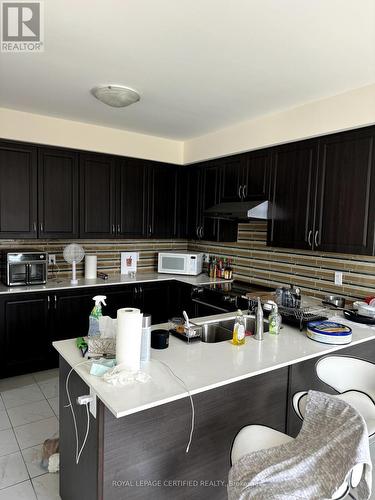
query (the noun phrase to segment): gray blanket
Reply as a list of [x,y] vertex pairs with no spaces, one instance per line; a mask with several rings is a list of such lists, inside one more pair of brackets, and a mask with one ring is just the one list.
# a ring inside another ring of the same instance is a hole
[[246,500],[250,499],[275,500],[290,500],[294,499],[315,500],[330,499],[336,490],[342,485],[353,466],[359,463],[366,464],[364,474],[356,491],[358,499],[369,499],[371,492],[371,472],[372,468],[366,422],[352,406],[339,399],[318,391],[309,391],[307,399],[306,412],[302,428],[296,439],[286,444],[246,455],[233,465],[229,473],[228,488],[228,500]]

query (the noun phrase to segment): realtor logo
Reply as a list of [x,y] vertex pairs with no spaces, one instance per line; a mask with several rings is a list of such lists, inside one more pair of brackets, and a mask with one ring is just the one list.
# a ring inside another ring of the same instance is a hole
[[1,1],[1,52],[40,52],[44,51],[44,14],[42,2],[12,1]]

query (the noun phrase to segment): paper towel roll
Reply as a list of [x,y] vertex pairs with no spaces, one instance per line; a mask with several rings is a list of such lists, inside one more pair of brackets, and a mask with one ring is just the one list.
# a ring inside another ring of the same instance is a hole
[[97,277],[97,256],[95,255],[86,255],[85,260],[85,279],[96,279]]
[[139,309],[133,308],[122,308],[117,311],[117,325],[116,348],[116,358],[117,364],[123,364],[125,369],[131,371],[138,371],[140,368],[140,358],[142,329],[142,319],[143,315]]

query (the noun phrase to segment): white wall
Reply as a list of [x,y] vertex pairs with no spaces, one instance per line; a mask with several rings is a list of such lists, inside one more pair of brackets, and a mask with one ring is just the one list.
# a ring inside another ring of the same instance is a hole
[[343,94],[313,102],[275,114],[248,121],[189,140],[184,142],[184,163],[187,164],[207,159],[260,148],[325,134],[368,125],[375,123],[375,84],[347,92]]
[[183,159],[183,142],[152,136],[101,126],[17,111],[4,108],[0,108],[0,138],[32,142],[47,145],[52,145],[113,154],[181,164]]
[[309,103],[281,112],[237,124],[184,142],[112,128],[0,108],[0,138],[5,138],[114,154],[163,161],[178,164],[187,164],[213,158],[324,134],[369,125],[375,123],[375,84],[332,97]]

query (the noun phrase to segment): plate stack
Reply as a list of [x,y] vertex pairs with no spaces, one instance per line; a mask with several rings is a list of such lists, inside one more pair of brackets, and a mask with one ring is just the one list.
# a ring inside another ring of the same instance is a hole
[[342,324],[330,321],[314,321],[307,324],[307,336],[311,339],[323,343],[336,345],[349,344],[352,339],[352,331],[350,327]]

